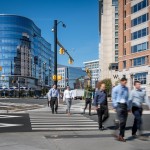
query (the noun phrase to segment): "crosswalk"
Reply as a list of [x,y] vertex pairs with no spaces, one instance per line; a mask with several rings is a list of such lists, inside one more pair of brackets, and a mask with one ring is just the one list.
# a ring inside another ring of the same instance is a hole
[[66,114],[51,114],[50,111],[42,111],[38,112],[34,111],[29,113],[30,117],[31,127],[32,127],[32,131],[84,131],[84,130],[88,131],[97,130],[98,128],[97,122],[94,121],[86,117],[81,114],[73,114],[70,116],[69,116]]

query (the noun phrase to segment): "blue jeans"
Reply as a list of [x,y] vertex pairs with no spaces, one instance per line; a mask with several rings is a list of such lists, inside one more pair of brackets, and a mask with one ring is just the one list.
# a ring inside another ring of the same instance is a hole
[[141,134],[142,126],[142,113],[143,109],[141,108],[140,108],[133,106],[132,108],[132,112],[135,118],[134,117],[134,121],[132,129],[132,135],[136,134],[137,130],[139,130],[139,134]]
[[67,108],[67,112],[70,113],[71,106],[72,102],[72,99],[71,98],[67,98],[66,100]]

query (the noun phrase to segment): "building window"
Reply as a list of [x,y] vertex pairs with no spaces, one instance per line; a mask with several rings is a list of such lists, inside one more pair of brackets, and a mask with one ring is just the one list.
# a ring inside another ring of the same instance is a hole
[[115,19],[115,24],[118,24],[118,19]]
[[145,36],[148,35],[148,28],[144,28],[144,29],[131,33],[132,40],[134,40]]
[[118,50],[115,50],[115,55],[119,56],[118,55]]
[[118,38],[115,38],[115,43],[118,43]]
[[149,50],[149,43],[147,42],[142,43],[137,45],[132,46],[131,49],[131,53],[134,53],[147,50],[148,48]]
[[149,20],[149,18],[148,14],[149,13],[145,14],[136,18],[132,20],[131,21],[131,25],[132,27],[145,22]]
[[118,30],[118,25],[115,25],[115,30]]
[[118,44],[115,44],[115,49],[118,49]]
[[124,25],[124,30],[126,30],[126,22]]
[[124,0],[124,5],[126,5],[126,0]]
[[124,11],[124,18],[126,18],[126,11]]
[[115,56],[115,62],[118,62],[118,56]]
[[123,55],[126,55],[126,48],[124,48],[123,53]]
[[148,62],[146,62],[146,57],[141,57],[133,59],[133,65],[134,67],[137,66],[144,65]]
[[143,1],[138,3],[131,7],[131,13],[134,13],[148,6],[148,0],[143,0]]
[[146,72],[142,72],[144,73],[138,73],[134,75],[134,80],[136,81],[137,80],[141,82],[141,84],[146,84],[147,82],[146,78],[148,73]]
[[126,36],[124,36],[124,43],[126,43]]
[[118,36],[118,32],[115,32],[115,36]]
[[118,18],[118,13],[116,11],[115,16],[115,18]]
[[123,61],[123,69],[127,68],[126,67],[126,61]]

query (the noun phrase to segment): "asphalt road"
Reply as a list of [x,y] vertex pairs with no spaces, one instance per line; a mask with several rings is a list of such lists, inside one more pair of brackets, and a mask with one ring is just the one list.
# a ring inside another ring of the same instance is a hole
[[[115,128],[114,123],[114,119],[116,118],[116,114],[112,113],[111,113],[108,119],[104,124],[105,127],[110,129],[113,130],[114,130],[114,126]],[[143,117],[143,130],[150,131],[150,114],[144,114]],[[132,127],[134,119],[133,115],[130,113],[128,116],[126,128],[128,130],[130,130]],[[87,117],[97,122],[98,122],[98,118],[96,114],[91,115],[93,116],[86,115],[86,117]]]

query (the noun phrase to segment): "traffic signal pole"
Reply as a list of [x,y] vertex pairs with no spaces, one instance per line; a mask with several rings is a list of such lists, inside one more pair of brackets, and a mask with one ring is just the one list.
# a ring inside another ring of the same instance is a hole
[[54,84],[55,84],[57,88],[57,20],[54,20],[54,75],[56,75],[56,80],[54,80]]

